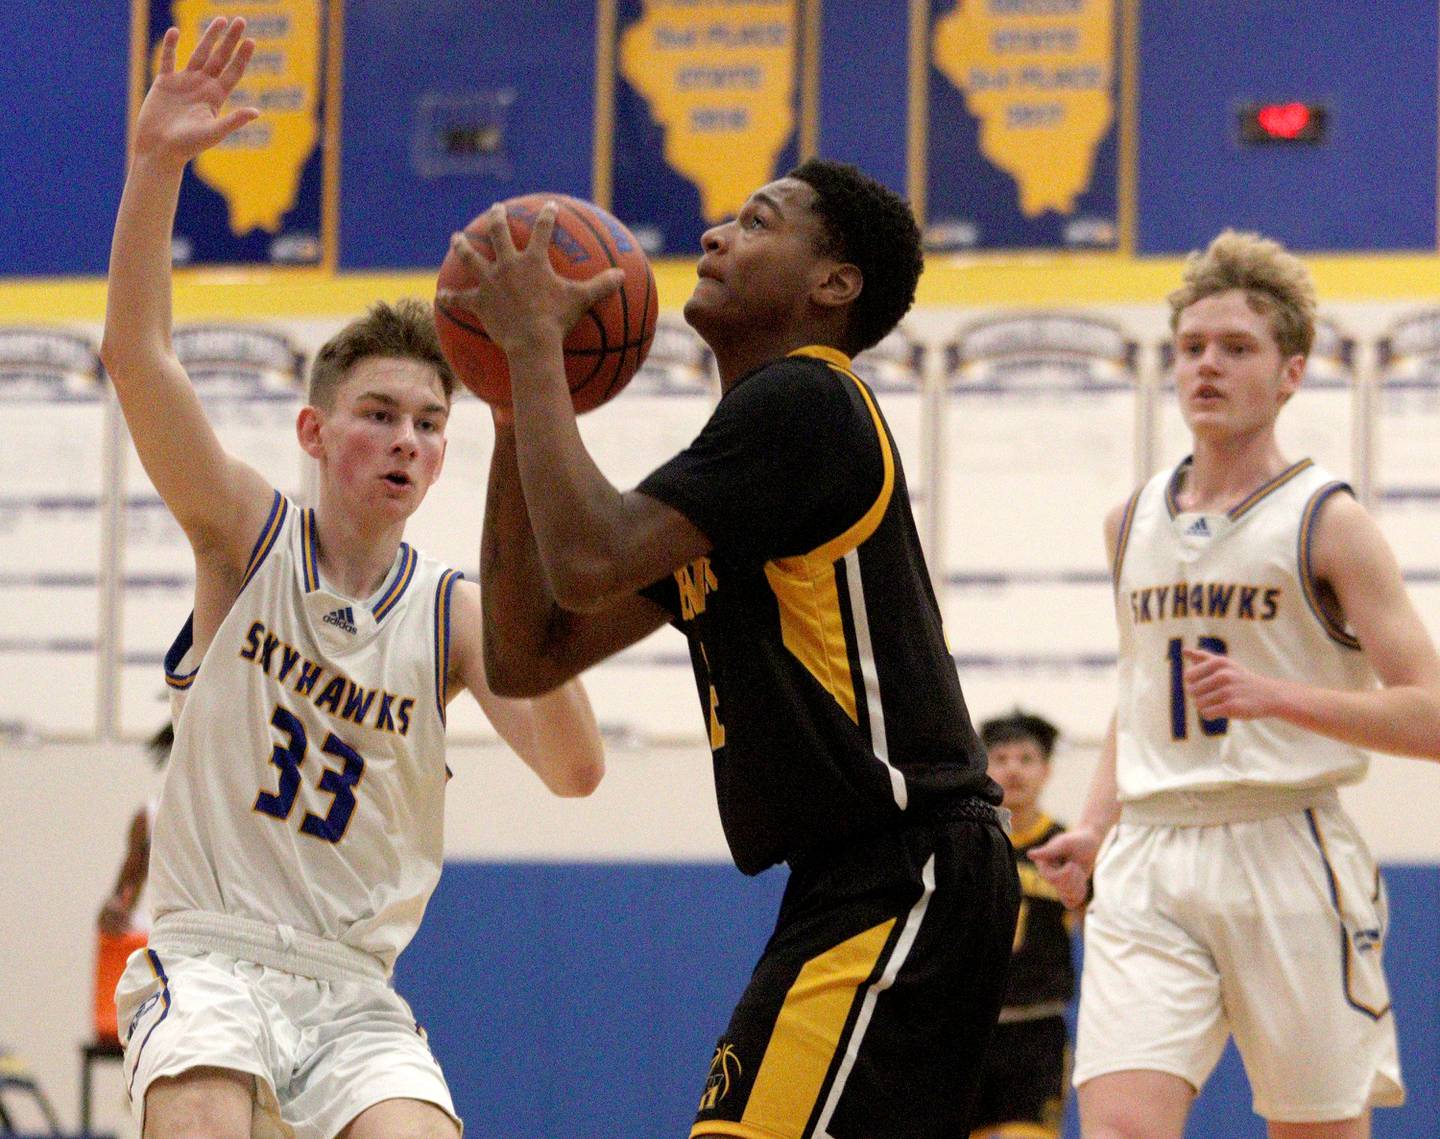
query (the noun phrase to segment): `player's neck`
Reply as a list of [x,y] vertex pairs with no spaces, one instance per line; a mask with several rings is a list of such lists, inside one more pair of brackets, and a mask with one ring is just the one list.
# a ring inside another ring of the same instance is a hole
[[1186,512],[1220,512],[1229,509],[1249,496],[1255,489],[1277,476],[1290,465],[1281,452],[1272,430],[1251,436],[1217,439],[1195,436],[1193,458],[1178,493],[1179,506]]
[[841,329],[822,326],[812,321],[801,327],[774,327],[734,336],[717,336],[706,341],[714,353],[723,392],[728,392],[736,381],[764,365],[783,358],[796,350],[817,345],[833,346],[838,343]]
[[392,568],[403,534],[403,522],[382,530],[358,526],[337,511],[326,511],[323,504],[315,511],[320,573],[328,585],[343,596],[361,601],[381,588]]

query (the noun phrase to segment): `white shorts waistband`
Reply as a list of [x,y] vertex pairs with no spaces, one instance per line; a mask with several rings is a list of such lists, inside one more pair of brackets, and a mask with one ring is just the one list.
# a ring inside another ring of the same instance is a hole
[[1276,787],[1240,786],[1211,791],[1173,791],[1121,803],[1120,821],[1127,824],[1174,826],[1205,826],[1256,821],[1338,804],[1338,794],[1334,786],[1328,784],[1314,787]]
[[313,979],[334,982],[370,981],[386,984],[389,974],[380,960],[362,950],[285,925],[274,925],[241,917],[201,911],[188,911],[166,914],[155,921],[148,943],[156,951],[190,954],[218,953]]

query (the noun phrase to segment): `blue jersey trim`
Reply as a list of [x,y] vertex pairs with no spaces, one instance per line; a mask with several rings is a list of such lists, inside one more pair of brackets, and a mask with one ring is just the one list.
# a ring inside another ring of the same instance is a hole
[[1333,907],[1339,920],[1344,994],[1347,1003],[1359,1012],[1377,1021],[1390,1013],[1392,1005],[1387,1003],[1383,1008],[1373,1008],[1356,999],[1351,990],[1351,969],[1353,961],[1353,954],[1349,932],[1346,927],[1339,897],[1338,885],[1313,808],[1307,808],[1304,813],[1313,839],[1319,852],[1326,878]]
[[301,557],[304,592],[312,592],[318,589],[320,584],[318,569],[318,539],[314,508],[303,510],[301,517]]
[[404,594],[414,576],[419,558],[415,550],[403,541],[400,543],[401,563],[390,584],[371,610],[377,622],[382,621],[396,606]]
[[288,513],[288,502],[278,490],[274,494],[274,498],[270,512],[250,555],[240,588],[242,592],[273,548]]
[[178,670],[182,661],[193,645],[193,629],[194,615],[192,610],[165,655],[163,665],[167,687],[180,690],[188,689],[193,683],[199,666],[187,673],[181,674]]
[[1311,497],[1304,509],[1297,539],[1297,553],[1298,573],[1307,606],[1331,640],[1345,648],[1357,651],[1363,648],[1357,638],[1329,615],[1321,604],[1312,562],[1313,535],[1320,507],[1336,492],[1354,493],[1352,488],[1344,482],[1334,481],[1321,486]]
[[435,612],[435,689],[437,708],[442,726],[446,723],[448,696],[448,678],[451,637],[451,613],[454,584],[463,578],[463,573],[455,570],[447,570],[442,576],[437,586]]
[[172,1003],[168,979],[158,956],[154,950],[146,949],[146,956],[152,970],[161,983],[160,995],[165,1009],[150,1027],[135,1054],[135,1059],[126,1090],[133,1096],[135,1076],[138,1072],[143,1051],[154,1031],[167,1017]]

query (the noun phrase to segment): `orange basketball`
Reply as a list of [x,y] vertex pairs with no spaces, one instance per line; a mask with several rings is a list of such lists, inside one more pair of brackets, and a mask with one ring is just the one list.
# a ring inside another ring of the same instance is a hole
[[[634,235],[611,214],[590,202],[565,195],[532,193],[504,201],[515,247],[525,248],[538,213],[547,201],[555,201],[559,208],[549,250],[551,265],[563,277],[581,281],[615,266],[625,270],[623,287],[588,310],[564,340],[565,369],[576,412],[585,412],[606,403],[626,385],[644,361],[653,340],[658,312],[658,299],[652,267]],[[482,400],[497,406],[511,405],[510,375],[506,357],[473,316],[455,309],[436,297],[435,314],[442,350],[461,381]],[[457,256],[450,251],[439,270],[437,289],[462,289],[475,284]],[[482,225],[484,214],[471,221],[464,231],[481,254],[493,260],[493,247]]]

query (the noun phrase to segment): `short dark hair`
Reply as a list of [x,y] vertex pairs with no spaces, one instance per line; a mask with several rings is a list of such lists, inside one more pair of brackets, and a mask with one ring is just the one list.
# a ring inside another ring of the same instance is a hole
[[452,396],[456,383],[453,371],[442,353],[431,306],[417,299],[407,298],[392,304],[381,301],[373,305],[364,316],[346,325],[321,348],[312,365],[308,396],[311,405],[327,410],[333,408],[336,391],[358,361],[370,358],[412,359],[435,368],[447,400]]
[[917,284],[923,269],[923,249],[920,231],[907,201],[852,165],[813,157],[791,170],[787,176],[806,183],[816,192],[814,210],[820,218],[828,243],[821,252],[857,266],[862,274],[862,291],[851,307],[845,349],[852,356],[876,344],[893,330],[914,302]]
[[1045,759],[1049,761],[1060,730],[1045,718],[1017,709],[1006,715],[986,720],[982,725],[980,732],[983,744],[988,748],[1001,744],[1030,740],[1036,743]]

